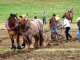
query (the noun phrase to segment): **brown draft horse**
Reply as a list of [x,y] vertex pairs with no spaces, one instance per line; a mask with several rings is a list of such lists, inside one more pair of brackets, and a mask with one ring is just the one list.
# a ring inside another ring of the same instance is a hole
[[16,37],[17,44],[17,48],[20,49],[21,49],[19,38],[19,21],[17,15],[18,14],[10,14],[10,15],[6,23],[6,27],[10,38],[12,43],[12,48],[10,49],[16,49],[16,47],[14,43],[14,37]]
[[[22,34],[21,34],[24,40],[26,45],[25,44],[25,49],[31,48],[42,47],[46,46],[45,42],[44,41],[43,34],[44,26],[43,28],[43,23],[40,19],[36,19],[32,21],[29,20],[27,15],[26,14],[22,14],[24,15],[20,16],[21,20],[20,21],[20,26],[21,30],[20,28]],[[32,37],[36,38],[35,39],[35,44],[33,45],[32,41]]]
[[73,14],[73,8],[70,8],[67,12],[62,15],[65,16],[69,21],[70,19],[72,24]]

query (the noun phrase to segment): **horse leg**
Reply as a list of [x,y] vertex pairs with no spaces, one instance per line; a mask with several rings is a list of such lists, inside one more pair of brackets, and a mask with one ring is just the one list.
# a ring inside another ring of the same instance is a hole
[[19,37],[18,33],[16,37],[17,44],[17,48],[20,49],[21,49]]
[[29,49],[29,42],[26,36],[22,36],[25,43],[25,50],[28,49]]
[[43,34],[41,32],[40,34],[40,46],[45,47],[46,45],[45,41],[44,40]]
[[9,31],[9,36],[11,40],[12,44],[11,50],[12,49],[16,49],[16,45],[15,47],[14,42],[13,36],[14,37],[12,34],[11,35]]
[[38,48],[39,46],[38,42],[39,44],[39,37],[36,35],[34,36],[35,40],[35,48]]
[[12,45],[11,49],[16,49],[16,46],[14,44],[14,40],[15,39],[11,38]]
[[23,38],[23,41],[22,46],[25,47],[25,42]]
[[32,36],[29,36],[28,39],[30,48],[34,48],[34,46],[32,42]]

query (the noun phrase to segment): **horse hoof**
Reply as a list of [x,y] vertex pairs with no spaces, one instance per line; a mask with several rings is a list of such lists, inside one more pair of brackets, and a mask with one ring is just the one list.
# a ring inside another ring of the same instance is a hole
[[25,48],[25,46],[21,46],[21,49]]
[[16,49],[16,46],[12,44],[12,48],[10,49]]
[[27,44],[24,49],[26,50],[30,48],[29,47]]
[[44,42],[43,41],[42,47],[46,47],[46,43]]
[[26,47],[25,46],[25,43],[23,42],[22,46]]
[[12,47],[11,50],[14,49],[15,51],[16,47]]
[[39,47],[37,46],[34,48],[39,49]]
[[31,43],[30,48],[34,48],[34,47]]
[[16,48],[20,50],[21,48],[21,46],[19,46]]

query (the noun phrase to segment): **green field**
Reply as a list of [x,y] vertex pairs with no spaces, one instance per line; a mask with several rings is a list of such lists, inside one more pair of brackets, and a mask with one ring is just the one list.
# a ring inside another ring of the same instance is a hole
[[76,20],[80,15],[80,0],[65,0],[67,1],[63,0],[0,0],[0,22],[5,22],[8,17],[10,13],[18,13],[18,16],[24,14],[28,13],[29,17],[29,19],[33,19],[33,14],[36,13],[37,14],[39,19],[42,19],[42,15],[43,11],[45,11],[47,16],[46,15],[47,18],[47,22],[53,13],[54,13],[60,16],[61,18],[63,14],[63,13],[67,11],[69,8],[73,8],[73,15],[74,13],[73,18],[73,22],[76,22]]

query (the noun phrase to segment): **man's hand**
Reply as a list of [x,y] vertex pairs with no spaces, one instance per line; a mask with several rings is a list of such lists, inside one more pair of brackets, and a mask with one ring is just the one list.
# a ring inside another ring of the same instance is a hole
[[62,29],[64,29],[64,26],[61,26]]

